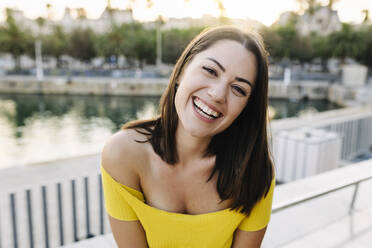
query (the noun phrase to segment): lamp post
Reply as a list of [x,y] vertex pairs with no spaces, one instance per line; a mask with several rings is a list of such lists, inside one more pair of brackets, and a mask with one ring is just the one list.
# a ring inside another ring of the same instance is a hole
[[36,64],[36,77],[38,80],[42,80],[44,76],[43,74],[42,61],[42,44],[40,40],[36,40],[35,44],[35,48]]
[[162,65],[162,43],[161,30],[161,26],[163,22],[162,17],[159,15],[156,22],[156,66],[159,67]]

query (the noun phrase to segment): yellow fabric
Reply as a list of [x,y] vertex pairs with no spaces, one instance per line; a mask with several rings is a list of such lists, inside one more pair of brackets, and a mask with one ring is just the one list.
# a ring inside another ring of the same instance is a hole
[[220,211],[196,215],[184,214],[169,212],[155,208],[145,203],[144,195],[141,192],[115,181],[101,165],[102,178],[105,200],[105,205],[107,213],[116,219],[128,221],[139,220],[145,231],[148,244],[150,248],[182,248],[186,247],[191,248],[226,248],[231,247],[234,231],[238,228],[245,231],[254,231],[264,228],[270,220],[273,192],[275,185],[275,180],[272,181],[268,195],[256,204],[249,217],[239,212],[226,209]]

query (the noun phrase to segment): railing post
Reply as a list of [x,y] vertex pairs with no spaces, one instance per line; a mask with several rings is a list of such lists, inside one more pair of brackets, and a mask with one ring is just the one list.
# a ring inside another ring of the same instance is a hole
[[31,190],[29,189],[27,190],[26,191],[26,197],[27,207],[28,225],[29,237],[30,247],[33,248],[34,246],[33,229],[32,212],[32,205],[31,194]]
[[[2,234],[1,231],[2,229],[1,222],[2,224],[1,220],[2,216],[1,215],[1,211],[0,212],[0,248],[2,248]],[[1,207],[0,209],[1,210]]]
[[14,193],[11,193],[10,196],[10,204],[11,218],[12,222],[13,236],[13,246],[14,248],[18,248],[18,243],[17,230],[16,213],[16,206],[15,197]]
[[74,240],[76,243],[79,239],[78,240],[77,228],[77,217],[76,200],[76,194],[75,181],[73,178],[71,181],[71,188],[72,204],[73,222]]
[[104,203],[103,194],[102,181],[101,174],[98,175],[98,179],[99,185],[98,183],[99,191],[99,203],[100,225],[100,234],[104,234],[104,210],[103,201]]
[[91,234],[90,225],[90,217],[89,200],[89,187],[88,189],[89,183],[87,175],[85,178],[84,176],[84,180],[85,198],[85,204],[86,212],[85,210],[86,216],[86,226],[87,234],[86,238],[88,238],[95,237],[93,236],[95,235]]
[[47,196],[46,185],[42,186],[42,197],[43,211],[44,225],[45,243],[45,247],[48,248],[49,248],[49,234],[48,219],[48,215],[47,210],[48,212],[47,203]]
[[64,227],[63,218],[62,201],[62,192],[61,183],[58,183],[57,186],[57,191],[58,209],[59,227],[60,245],[63,246],[64,244]]
[[359,187],[360,182],[357,182],[355,185],[354,191],[352,199],[350,206],[349,213],[350,213],[354,210],[354,206],[355,202]]

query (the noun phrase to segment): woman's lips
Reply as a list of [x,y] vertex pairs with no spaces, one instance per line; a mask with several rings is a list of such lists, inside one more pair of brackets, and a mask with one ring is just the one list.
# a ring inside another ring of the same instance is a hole
[[194,101],[192,101],[192,105],[195,115],[200,119],[205,122],[210,123],[211,123],[219,119],[222,115],[221,113],[220,116],[216,118],[210,117],[205,113],[203,112],[195,106]]
[[[206,108],[210,110],[209,112],[216,112],[218,117],[223,116],[222,111],[221,111],[216,107],[208,103],[202,99],[196,96],[193,96],[192,99],[194,104],[197,105],[202,105]],[[204,109],[203,107],[200,109]],[[205,112],[207,111],[202,111]]]

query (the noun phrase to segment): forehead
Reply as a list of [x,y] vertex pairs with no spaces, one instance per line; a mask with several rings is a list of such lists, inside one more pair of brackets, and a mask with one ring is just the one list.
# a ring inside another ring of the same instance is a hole
[[253,82],[255,78],[256,74],[257,63],[255,55],[241,44],[237,41],[233,40],[229,40],[221,40],[214,43],[210,47],[195,55],[191,63],[195,66],[206,61],[208,63],[213,63],[207,58],[212,58],[216,60],[225,68],[228,73],[238,74],[238,76],[242,76],[246,77]]

